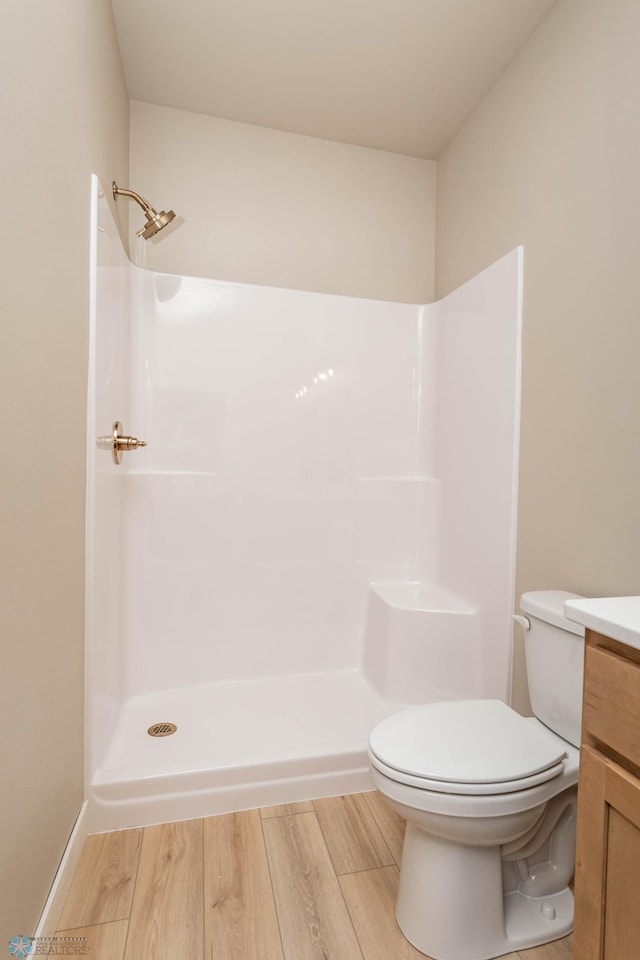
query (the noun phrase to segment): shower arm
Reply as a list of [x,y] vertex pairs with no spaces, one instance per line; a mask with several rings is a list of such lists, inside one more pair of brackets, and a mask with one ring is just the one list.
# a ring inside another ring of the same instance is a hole
[[146,214],[149,213],[153,216],[156,212],[147,201],[134,191],[118,187],[115,181],[112,182],[112,191],[114,200],[117,200],[118,196],[125,196],[134,200],[139,204]]

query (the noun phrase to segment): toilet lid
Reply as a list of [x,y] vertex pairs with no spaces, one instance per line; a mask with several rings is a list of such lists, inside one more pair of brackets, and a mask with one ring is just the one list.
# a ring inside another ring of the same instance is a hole
[[561,742],[496,699],[434,703],[409,709],[386,719],[375,727],[370,736],[370,752],[388,768],[416,778],[463,784],[496,784],[524,780],[548,770],[549,778],[559,772],[558,764],[567,754]]

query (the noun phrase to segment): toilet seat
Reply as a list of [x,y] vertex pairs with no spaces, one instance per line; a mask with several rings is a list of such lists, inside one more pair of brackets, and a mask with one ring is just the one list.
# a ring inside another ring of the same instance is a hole
[[545,783],[561,774],[564,769],[564,762],[560,762],[552,767],[526,778],[498,783],[494,782],[486,783],[457,783],[410,775],[388,766],[378,759],[370,750],[369,759],[372,766],[385,776],[394,781],[424,790],[465,796],[495,796],[524,790]]
[[499,700],[474,700],[435,703],[409,709],[384,720],[372,731],[369,747],[371,763],[380,773],[397,782],[435,792],[463,795],[497,795],[529,789],[557,777],[563,771],[567,745],[540,725],[522,717]]

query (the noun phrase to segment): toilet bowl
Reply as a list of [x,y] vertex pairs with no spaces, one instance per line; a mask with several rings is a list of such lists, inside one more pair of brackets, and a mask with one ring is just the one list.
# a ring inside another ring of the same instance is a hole
[[[384,720],[370,733],[369,754],[372,782],[407,823],[401,863],[396,915],[401,931],[414,946],[434,960],[485,960],[551,941],[569,933],[573,925],[573,896],[569,886],[575,864],[575,823],[579,757],[578,747],[537,717],[525,718],[497,699],[433,703],[411,708]],[[523,596],[522,608],[527,610],[529,596],[538,602],[535,620],[548,603],[556,613],[572,595],[553,591]],[[576,707],[551,694],[548,712],[560,714],[564,733]],[[563,653],[561,645],[553,650],[554,676],[548,686],[562,689]],[[584,642],[577,630],[568,630],[573,642]],[[564,627],[558,619],[553,629],[562,634]],[[575,649],[570,648],[570,661],[575,667]],[[544,655],[552,648],[542,643]]]

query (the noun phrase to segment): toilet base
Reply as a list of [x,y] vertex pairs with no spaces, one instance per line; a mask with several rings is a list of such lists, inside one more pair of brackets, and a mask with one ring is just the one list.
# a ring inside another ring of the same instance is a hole
[[573,930],[574,906],[574,899],[572,891],[568,887],[563,890],[546,898],[530,899],[517,892],[504,896],[504,917],[506,936],[506,952],[534,947],[568,935]]
[[536,946],[567,935],[573,928],[573,896],[568,887],[542,899],[527,898],[517,891],[503,895],[501,854],[498,846],[476,847],[466,846],[432,836],[409,822],[405,836],[396,909],[398,923],[406,938],[419,950],[435,960],[488,960],[518,950]]

